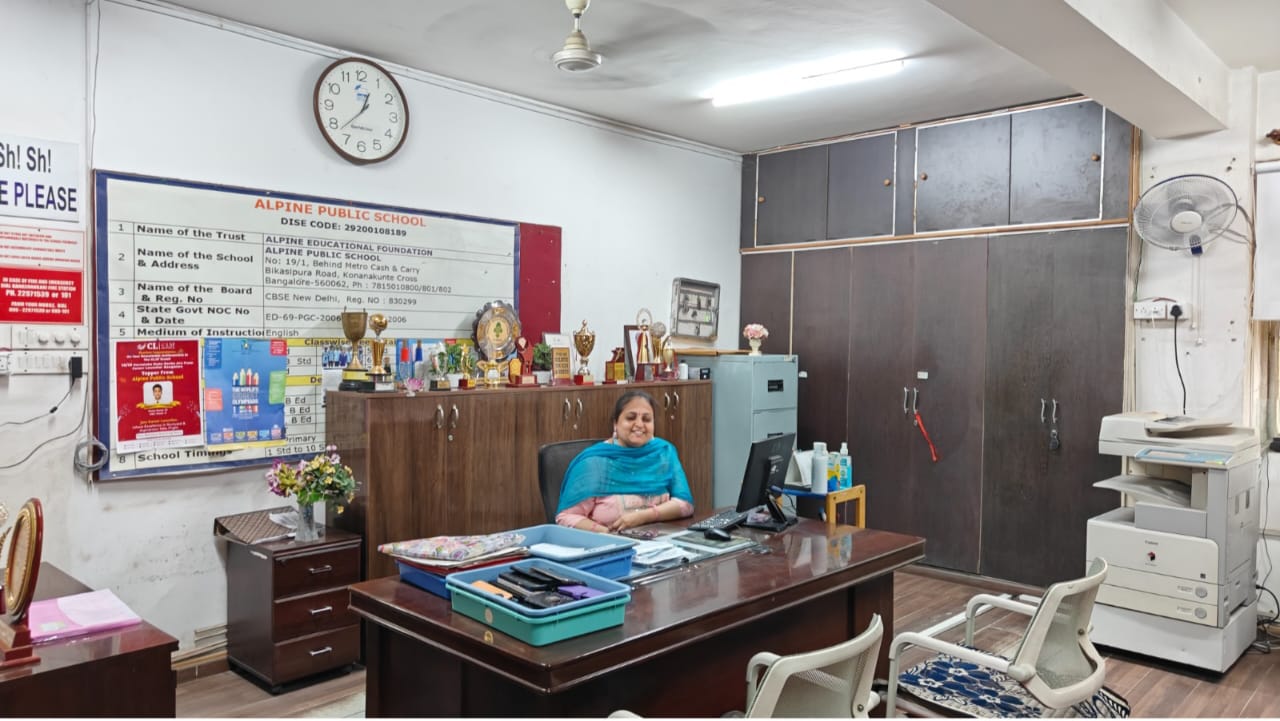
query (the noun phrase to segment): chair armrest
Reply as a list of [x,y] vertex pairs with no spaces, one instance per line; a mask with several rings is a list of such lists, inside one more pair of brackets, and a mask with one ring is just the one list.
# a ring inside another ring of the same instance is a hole
[[966,605],[965,614],[966,618],[965,637],[965,645],[973,645],[975,619],[978,612],[985,606],[994,607],[1031,616],[1038,609],[1036,605],[1028,604],[1003,597],[987,594],[977,594],[969,599]]
[[[1007,673],[1011,662],[1005,658],[974,649],[947,642],[937,638],[913,632],[904,632],[894,637],[889,652],[889,660],[895,661],[903,648],[913,645],[948,654],[969,662]],[[889,684],[894,685],[897,678],[889,678]]]
[[608,718],[643,718],[632,712],[625,710],[617,710],[609,714]]
[[750,709],[756,696],[760,680],[772,664],[782,657],[777,654],[766,652],[758,652],[749,660],[746,671],[747,694],[745,708]]

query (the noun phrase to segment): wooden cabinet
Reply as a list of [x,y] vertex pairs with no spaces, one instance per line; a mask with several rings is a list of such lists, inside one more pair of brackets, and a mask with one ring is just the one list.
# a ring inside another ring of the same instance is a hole
[[[770,335],[766,342],[764,352],[775,353],[791,353],[791,289],[794,252],[779,252],[775,253],[743,255],[741,259],[740,318],[742,324],[761,323],[769,330]],[[746,339],[741,336],[741,329],[732,329],[740,349],[747,348]]]
[[1108,109],[1104,115],[1104,157],[1102,199],[1102,219],[1127,219],[1136,201],[1136,197],[1132,197],[1131,178],[1131,161],[1133,153],[1134,129],[1130,124]]
[[915,211],[917,233],[1004,225],[1009,222],[1010,140],[1010,115],[1000,115],[917,128],[917,149]]
[[826,238],[826,220],[828,153],[827,146],[823,145],[758,156],[756,227],[756,246],[821,240]]
[[[852,319],[847,436],[827,435],[831,442],[848,438],[855,467],[855,482],[867,484],[868,521],[871,526],[927,537],[926,560],[932,565],[975,572],[978,564],[978,536],[973,531],[981,517],[981,496],[985,302],[986,237],[978,236],[900,245],[856,247],[852,259]],[[918,409],[940,458],[933,462],[929,446],[915,421],[912,409]],[[877,311],[857,313],[856,309],[872,307]]]
[[278,541],[251,545],[229,541],[227,563],[228,661],[277,692],[283,684],[359,661],[360,629],[357,617],[350,611],[347,585],[360,580],[361,546],[360,536],[330,527],[323,538],[309,542]]
[[[608,437],[614,401],[627,389],[640,388],[655,396],[658,406],[660,434],[679,447],[696,505],[708,507],[711,496],[711,417],[710,380],[628,385],[570,386],[423,393],[411,398],[400,394],[328,393],[327,442],[338,447],[360,483],[355,499],[333,523],[365,537],[364,578],[395,574],[395,564],[376,550],[379,544],[434,535],[487,533],[546,523],[537,482],[537,449],[554,441]],[[664,419],[662,399],[665,392],[674,402]]]
[[793,351],[800,359],[800,371],[806,375],[797,385],[797,442],[800,448],[812,448],[814,440],[826,442],[830,448],[837,449],[845,437],[848,410],[847,397],[850,367],[849,344],[851,319],[859,310],[850,302],[850,247],[796,253],[795,261],[796,277],[805,279],[795,283]]
[[891,235],[894,231],[894,186],[896,133],[870,136],[833,144],[828,147],[829,158],[828,165],[826,238],[833,239]]
[[1092,487],[1093,482],[1116,474],[1116,459],[1096,452],[1100,417],[1121,411],[1124,325],[1123,308],[1127,228],[1109,228],[993,237],[990,241],[988,285],[987,398],[984,452],[981,574],[1042,586],[1078,573],[1084,553],[1086,520],[1114,506],[1114,495]]
[[1011,114],[1009,222],[1015,224],[1101,219],[1101,204],[1103,141],[1103,108],[1095,102],[1087,101]]

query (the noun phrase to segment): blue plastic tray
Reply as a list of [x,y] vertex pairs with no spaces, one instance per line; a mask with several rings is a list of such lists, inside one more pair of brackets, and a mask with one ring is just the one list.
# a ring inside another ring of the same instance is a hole
[[452,610],[469,617],[532,646],[541,646],[604,629],[621,625],[624,621],[629,596],[543,617],[530,617],[519,614],[490,602],[496,597],[477,591],[476,595],[463,588],[457,588],[451,599]]
[[401,580],[421,589],[450,600],[451,593],[445,581],[446,577],[419,569],[407,564],[397,561]]
[[[459,610],[456,604],[458,592],[463,591],[482,600],[487,604],[504,608],[521,617],[538,618],[561,614],[591,605],[600,604],[620,598],[629,601],[631,588],[627,585],[595,574],[544,559],[525,559],[520,561],[472,570],[455,572],[446,577],[446,584],[453,593],[454,610]],[[547,609],[533,609],[496,595],[485,592],[471,586],[472,582],[480,580],[492,582],[501,573],[514,568],[526,568],[532,566],[539,566],[558,574],[576,580],[589,587],[604,592],[598,597],[577,600]]]
[[529,547],[541,543],[546,543],[586,549],[578,555],[567,557],[557,556],[553,558],[531,549],[530,555],[551,560],[556,563],[584,570],[609,579],[617,579],[630,575],[636,541],[624,537],[581,530],[553,524],[543,524],[513,531],[525,536],[524,546]]

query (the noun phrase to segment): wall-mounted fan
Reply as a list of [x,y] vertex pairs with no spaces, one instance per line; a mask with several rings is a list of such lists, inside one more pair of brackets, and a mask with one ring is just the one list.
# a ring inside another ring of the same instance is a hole
[[1224,181],[1208,175],[1186,174],[1161,181],[1142,194],[1134,211],[1134,223],[1139,236],[1144,240],[1159,247],[1199,255],[1205,246],[1226,232],[1232,232],[1229,227],[1236,217],[1238,201],[1234,191]]
[[558,69],[568,72],[580,72],[592,70],[602,64],[603,56],[592,50],[581,28],[581,18],[589,6],[590,0],[565,0],[565,4],[573,17],[573,30],[566,39],[563,48],[552,55],[553,62]]

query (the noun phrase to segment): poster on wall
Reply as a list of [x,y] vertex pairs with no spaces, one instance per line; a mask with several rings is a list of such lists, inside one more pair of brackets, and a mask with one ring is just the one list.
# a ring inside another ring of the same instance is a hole
[[0,225],[0,323],[78,324],[83,322],[83,232],[36,227]]
[[80,212],[82,167],[79,144],[4,134],[0,134],[0,215],[77,222]]
[[201,445],[203,441],[200,406],[199,339],[175,340],[116,341],[112,347],[112,363],[115,371],[112,389],[112,406],[117,412],[112,428],[113,446],[117,453],[131,453]]
[[205,424],[207,436],[205,445],[212,450],[285,444],[285,414],[289,351],[286,339],[208,338],[205,342],[203,358]]

